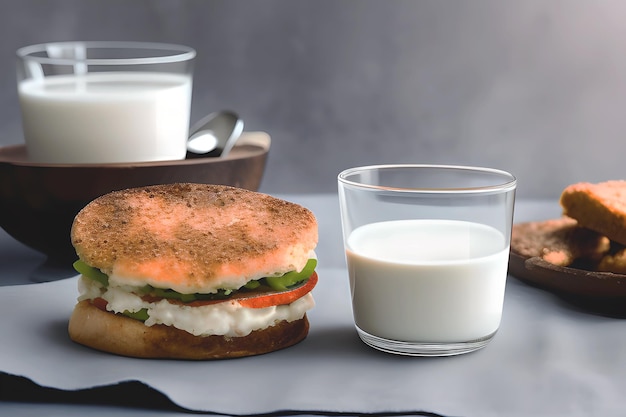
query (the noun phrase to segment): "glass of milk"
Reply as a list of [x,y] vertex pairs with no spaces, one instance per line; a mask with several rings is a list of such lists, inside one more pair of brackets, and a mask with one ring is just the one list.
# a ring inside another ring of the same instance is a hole
[[60,42],[27,46],[17,51],[18,95],[21,109],[24,137],[29,158],[33,162],[48,164],[73,164],[118,163],[177,160],[185,159],[188,138],[192,87],[192,72],[195,50],[187,46],[144,42]]
[[343,233],[356,329],[360,337],[367,345],[386,352],[418,356],[444,356],[466,353],[485,347],[496,333],[501,320],[507,272],[516,180],[510,173],[494,169],[473,167],[430,165],[379,165],[347,169],[338,175],[338,187]]

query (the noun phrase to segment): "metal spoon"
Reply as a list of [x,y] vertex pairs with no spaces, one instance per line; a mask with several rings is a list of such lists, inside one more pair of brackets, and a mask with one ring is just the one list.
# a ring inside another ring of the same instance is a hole
[[187,143],[187,158],[210,157],[225,157],[230,151],[243,132],[244,123],[235,112],[229,111],[222,111],[211,113],[194,124],[190,130],[190,136]]

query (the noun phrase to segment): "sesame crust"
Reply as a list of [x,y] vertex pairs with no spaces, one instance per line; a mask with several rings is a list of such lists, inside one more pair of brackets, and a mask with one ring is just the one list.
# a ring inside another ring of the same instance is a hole
[[138,279],[155,286],[173,288],[182,292],[198,292],[226,286],[236,288],[251,279],[302,268],[317,243],[317,223],[313,214],[306,208],[268,195],[227,186],[199,184],[169,184],[137,188],[113,192],[98,198],[86,206],[75,218],[71,232],[71,239],[80,260],[118,279]]

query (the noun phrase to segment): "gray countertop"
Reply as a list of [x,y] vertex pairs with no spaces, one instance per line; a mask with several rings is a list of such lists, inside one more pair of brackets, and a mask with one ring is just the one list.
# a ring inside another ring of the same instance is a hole
[[[345,355],[345,361],[371,359],[372,369],[415,369],[416,374],[407,379],[415,393],[414,413],[420,410],[436,415],[457,416],[590,416],[626,416],[626,403],[620,390],[626,381],[625,321],[591,314],[569,304],[559,297],[509,277],[501,330],[491,344],[479,352],[452,358],[400,361],[390,355],[375,355],[356,342],[354,334],[328,334],[313,327],[309,344],[300,348],[311,353],[323,346],[333,346],[337,355]],[[7,363],[0,365],[0,415],[95,415],[179,415],[192,408],[170,399],[152,385],[139,382],[124,382],[79,391],[60,389],[52,384],[39,385],[5,370],[12,369]],[[337,197],[330,195],[282,195],[278,196],[310,208],[319,220],[320,239],[317,251],[321,267],[320,280],[343,280],[345,266]],[[44,257],[20,244],[0,230],[0,285],[28,284],[64,275],[63,271],[46,268]],[[377,404],[368,409],[321,407],[329,401],[320,399],[320,409],[315,408],[315,398],[308,407],[292,408],[293,413],[301,415],[313,412],[375,412],[380,414],[409,411],[400,407],[384,408],[386,392],[382,392],[365,380],[345,387],[345,396],[363,396],[362,407]],[[557,217],[561,213],[557,203],[546,201],[517,201],[516,222]],[[320,301],[312,320],[321,323],[332,319],[332,303],[323,298],[330,294],[328,283],[319,288]],[[329,355],[330,361],[320,362],[318,371],[304,377],[310,383],[323,381],[323,366],[352,369],[350,364],[341,364],[339,359]],[[6,319],[11,317],[11,312],[0,304],[0,311]],[[323,387],[311,389],[311,394],[324,392]],[[349,322],[345,315],[337,321]],[[0,343],[7,344],[6,333]],[[348,286],[341,282],[342,292]],[[382,395],[376,402],[370,398]]]

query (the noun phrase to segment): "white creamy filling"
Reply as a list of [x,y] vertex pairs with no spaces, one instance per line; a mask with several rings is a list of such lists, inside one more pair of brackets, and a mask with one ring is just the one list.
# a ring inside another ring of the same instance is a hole
[[263,308],[251,308],[243,307],[238,301],[230,301],[195,307],[173,304],[164,299],[156,302],[146,302],[136,295],[128,291],[128,287],[119,287],[113,286],[105,287],[94,280],[80,276],[79,285],[79,301],[92,299],[100,297],[108,302],[107,310],[117,313],[121,313],[125,311],[136,312],[144,308],[148,310],[149,319],[144,323],[148,326],[160,324],[172,326],[198,336],[220,335],[232,337],[238,337],[245,336],[255,330],[264,329],[284,320],[289,322],[301,319],[307,311],[313,308],[315,304],[311,292],[290,304]]

